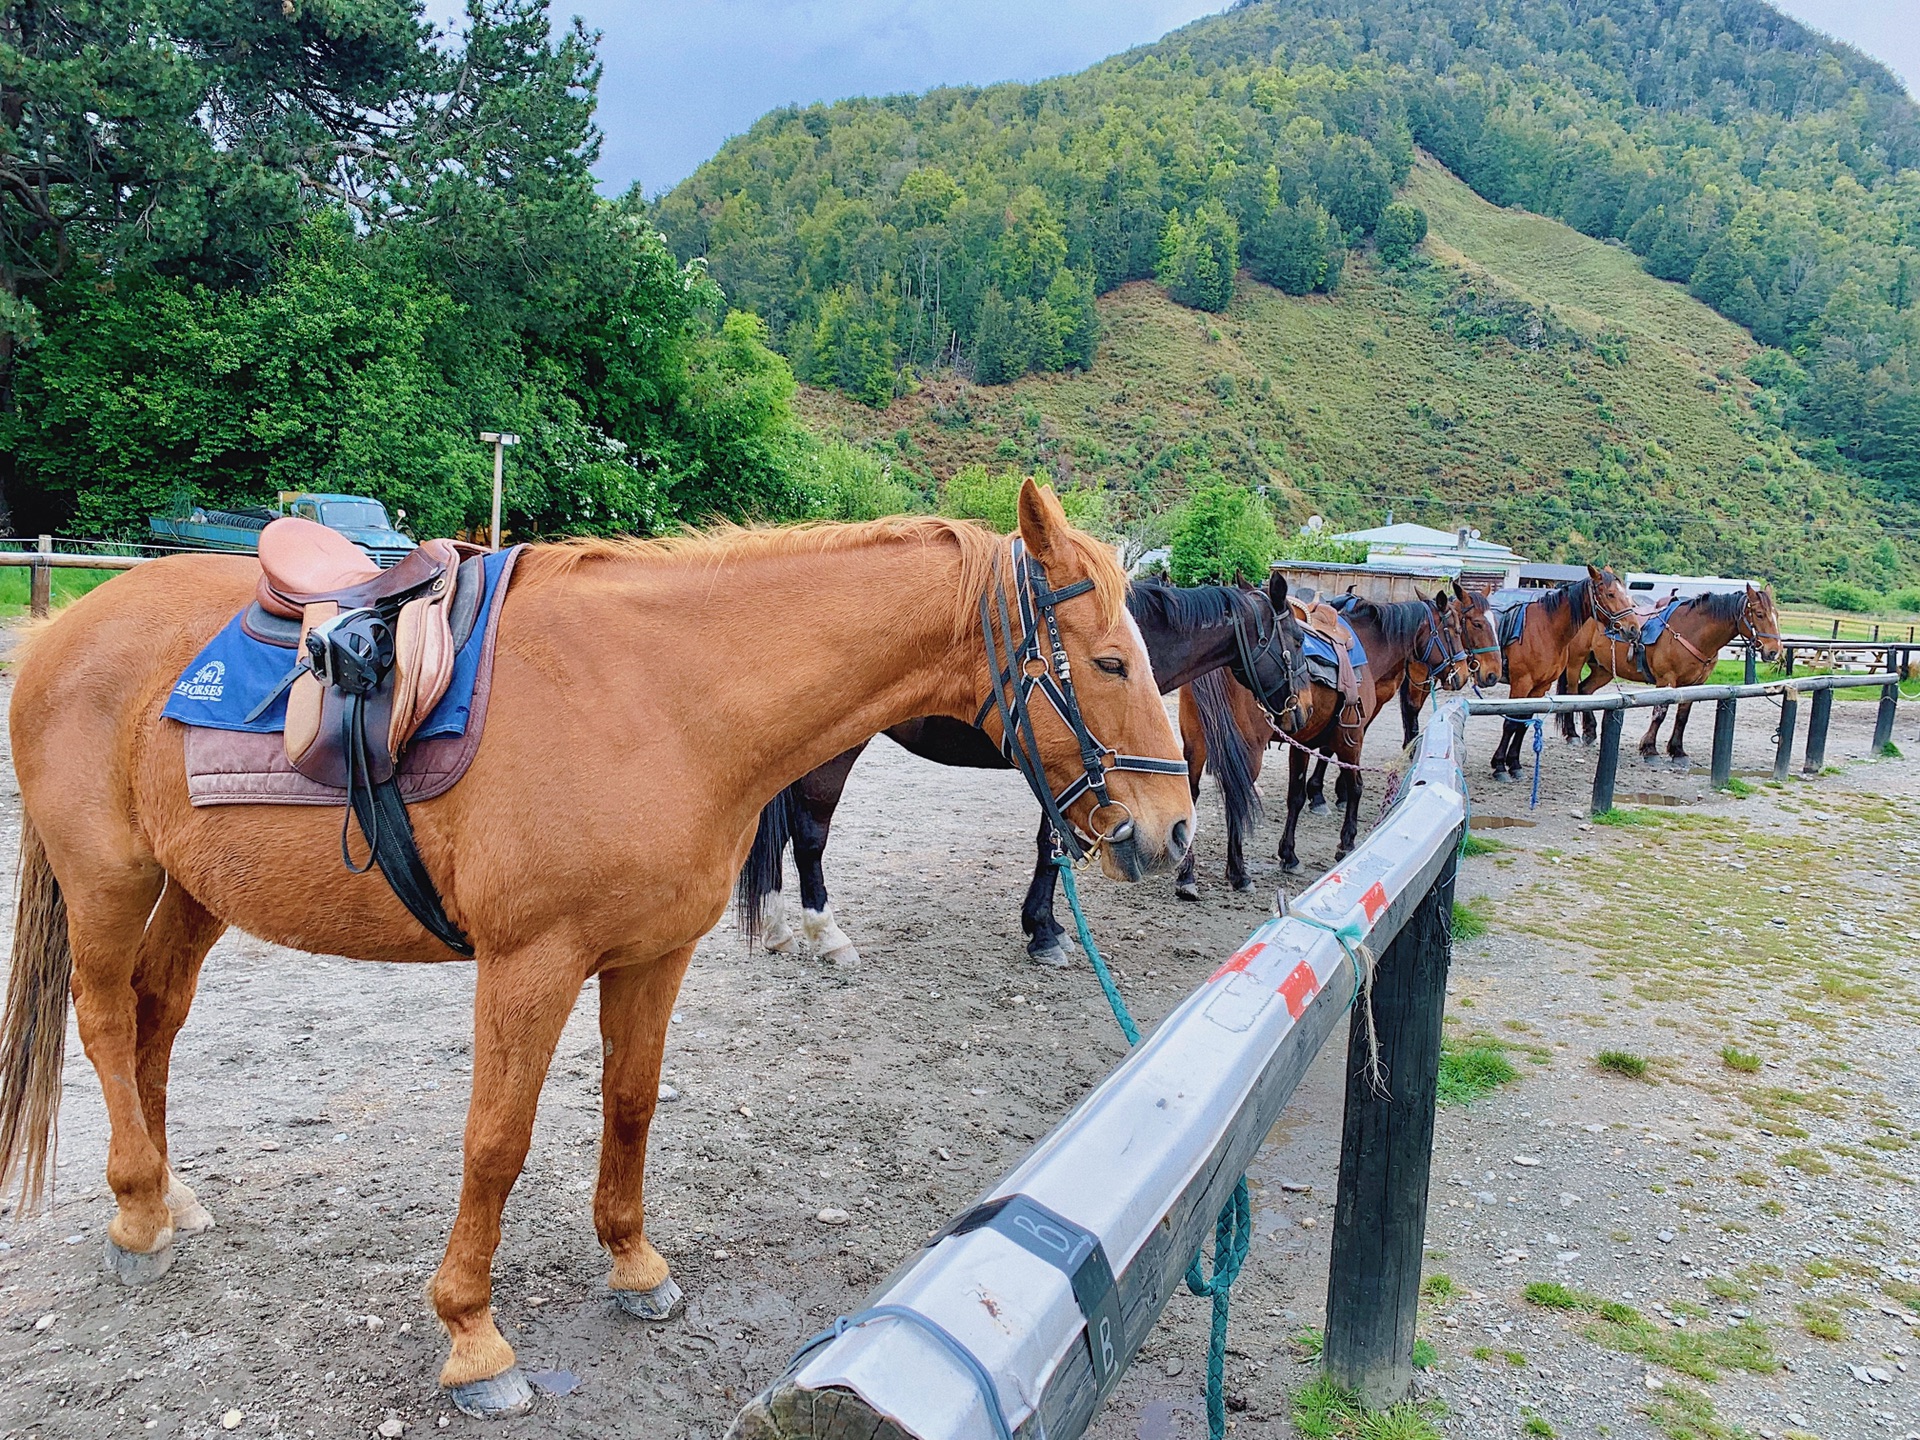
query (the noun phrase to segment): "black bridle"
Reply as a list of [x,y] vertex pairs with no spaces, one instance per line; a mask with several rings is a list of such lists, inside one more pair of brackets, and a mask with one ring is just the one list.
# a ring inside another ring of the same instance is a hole
[[[1088,728],[1076,696],[1056,614],[1059,604],[1094,590],[1091,578],[1053,590],[1041,564],[1028,554],[1021,538],[1013,538],[1010,553],[1020,626],[1016,637],[1001,576],[1001,553],[996,550],[992,580],[980,600],[981,627],[993,690],[976,715],[976,728],[997,711],[1002,725],[1001,750],[1026,779],[1069,859],[1079,861],[1100,844],[1130,840],[1134,830],[1131,812],[1109,794],[1105,779],[1112,770],[1186,776],[1186,761],[1121,754],[1100,744]],[[1037,690],[1077,738],[1083,773],[1056,794],[1044,770],[1033,728],[1030,699]],[[1096,801],[1090,814],[1091,838],[1066,818],[1066,809],[1088,793]],[[1110,827],[1099,827],[1101,813],[1119,810],[1122,817]]]
[[1631,599],[1622,609],[1610,611],[1602,605],[1596,586],[1590,578],[1575,583],[1574,589],[1584,596],[1589,615],[1600,620],[1604,633],[1614,640],[1631,643],[1637,640],[1637,626],[1633,633],[1625,629],[1622,622],[1635,614]]
[[[1300,708],[1296,671],[1299,661],[1298,647],[1290,651],[1286,645],[1282,619],[1271,603],[1253,604],[1249,606],[1256,611],[1255,634],[1249,639],[1240,604],[1235,603],[1232,609],[1232,623],[1238,655],[1234,668],[1235,678],[1253,694],[1276,725],[1286,730],[1289,716],[1295,729],[1304,723],[1305,717]],[[1282,663],[1283,684],[1278,695],[1262,679],[1260,661],[1277,654]],[[1257,616],[1262,611],[1271,618],[1271,628],[1261,633]]]
[[1439,676],[1439,685],[1451,690],[1463,688],[1465,680],[1455,675],[1455,667],[1464,664],[1468,657],[1461,634],[1452,621],[1452,611],[1443,611],[1431,598],[1422,601],[1429,613],[1423,628],[1426,636],[1416,660],[1427,669],[1427,684],[1430,689],[1435,688],[1435,678]]

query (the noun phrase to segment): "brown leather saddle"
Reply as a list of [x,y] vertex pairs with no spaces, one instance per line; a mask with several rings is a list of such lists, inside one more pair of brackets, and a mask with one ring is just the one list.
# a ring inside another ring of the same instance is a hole
[[1350,725],[1364,718],[1367,697],[1371,689],[1370,664],[1355,668],[1352,662],[1351,649],[1355,638],[1346,620],[1333,605],[1320,600],[1310,592],[1296,591],[1288,594],[1288,604],[1302,627],[1330,643],[1337,665],[1337,690],[1341,701],[1342,723]]
[[287,708],[283,741],[289,764],[315,782],[344,790],[371,853],[365,865],[355,865],[348,848],[348,821],[343,819],[342,858],[357,874],[377,863],[398,897],[430,932],[459,953],[473,953],[464,935],[448,916],[418,854],[395,774],[407,744],[449,688],[458,652],[477,615],[485,586],[480,549],[449,540],[427,540],[384,572],[344,535],[312,521],[290,516],[267,524],[258,543],[262,575],[242,626],[256,638],[293,647],[301,658],[285,685]]

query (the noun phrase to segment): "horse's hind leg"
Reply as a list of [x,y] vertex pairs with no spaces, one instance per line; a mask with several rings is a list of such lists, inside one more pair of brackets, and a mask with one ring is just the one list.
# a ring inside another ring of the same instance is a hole
[[[1328,767],[1328,760],[1324,756],[1318,759],[1313,772],[1307,783],[1307,799],[1309,812],[1322,815],[1330,809],[1325,796],[1325,778]],[[1338,793],[1336,781],[1336,798]]]
[[[1357,770],[1342,769],[1336,781],[1336,797],[1344,804],[1344,816],[1335,858],[1336,862],[1350,853],[1356,841],[1362,791],[1361,775]],[[1356,764],[1359,756],[1357,751],[1350,757],[1340,757]]]
[[1649,726],[1639,746],[1640,753],[1643,759],[1651,761],[1658,752],[1658,737],[1668,711],[1668,705],[1663,704],[1652,707]]
[[[1179,706],[1180,726],[1184,757],[1188,768],[1190,799],[1198,814],[1198,800],[1208,752],[1196,704],[1190,687],[1181,689]],[[1201,893],[1197,878],[1197,843],[1188,845],[1177,874],[1175,892],[1178,898],[1191,901],[1200,901]]]
[[452,1342],[439,1379],[455,1405],[466,1413],[484,1417],[523,1413],[531,1404],[531,1388],[515,1368],[515,1353],[496,1328],[490,1312],[492,1257],[501,1239],[501,1212],[527,1154],[538,1096],[559,1037],[587,972],[581,957],[558,937],[506,954],[481,954],[477,966],[472,1092],[464,1140],[464,1171],[458,1210],[443,1260],[430,1286],[431,1301]]
[[134,981],[146,948],[145,933],[165,884],[165,874],[149,855],[81,856],[68,873],[84,869],[89,883],[65,889],[73,962],[72,989],[76,1025],[85,1050],[100,1080],[110,1124],[107,1177],[118,1206],[107,1232],[106,1261],[114,1276],[132,1285],[156,1278],[171,1266],[174,1219],[167,1203],[168,1169],[163,1146],[150,1130],[141,1090],[141,998]]
[[649,1128],[657,1103],[660,1071],[670,1012],[694,947],[688,946],[650,963],[607,970],[600,975],[600,1024],[603,1041],[603,1141],[594,1216],[597,1235],[614,1260],[608,1284],[623,1312],[659,1322],[670,1318],[681,1302],[681,1291],[669,1276],[669,1267],[645,1234],[644,1173]]
[[[171,1050],[194,998],[199,970],[206,955],[227,927],[170,878],[146,927],[132,981],[137,1007],[137,1085],[148,1134],[165,1163],[169,1158],[167,1108]],[[176,1235],[194,1235],[211,1227],[213,1219],[168,1163],[165,1196]]]
[[1670,759],[1680,768],[1685,769],[1688,763],[1688,757],[1684,745],[1684,734],[1692,707],[1691,702],[1679,704],[1676,708],[1673,727],[1671,731],[1667,748]]
[[1278,853],[1283,872],[1292,873],[1300,870],[1300,861],[1297,853],[1296,834],[1300,814],[1305,805],[1307,792],[1306,777],[1307,752],[1297,746],[1290,746],[1288,750],[1289,764],[1289,778],[1287,798],[1287,815]]
[[865,749],[858,745],[804,777],[796,786],[797,800],[792,822],[792,843],[802,902],[801,933],[817,955],[831,964],[849,967],[859,964],[858,952],[833,915],[824,872],[824,852],[828,842],[832,820],[854,764]]

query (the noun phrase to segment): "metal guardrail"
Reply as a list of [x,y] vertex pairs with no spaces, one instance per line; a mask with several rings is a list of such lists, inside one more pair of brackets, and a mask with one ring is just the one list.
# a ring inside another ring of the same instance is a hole
[[1732,781],[1732,744],[1739,700],[1773,697],[1781,702],[1772,779],[1784,782],[1790,773],[1799,697],[1804,692],[1813,696],[1802,772],[1816,775],[1824,766],[1834,690],[1846,688],[1879,688],[1881,692],[1871,749],[1877,756],[1891,744],[1900,693],[1898,668],[1868,674],[1815,676],[1747,684],[1713,684],[1578,695],[1548,695],[1525,699],[1474,699],[1461,702],[1467,714],[1504,716],[1511,725],[1541,716],[1599,712],[1602,717],[1589,813],[1597,815],[1613,809],[1624,713],[1630,709],[1712,702],[1716,705],[1709,782],[1715,790],[1729,789]]
[[[1137,1351],[1320,1047],[1351,1008],[1350,1068],[1325,1351],[1330,1371],[1374,1405],[1400,1400],[1410,1385],[1455,862],[1467,815],[1461,759],[1463,708],[1453,705],[1426,731],[1396,807],[1349,857],[1258,930],[1002,1180],[883,1284],[869,1305],[898,1308],[852,1326],[806,1355],[741,1413],[730,1434],[745,1440],[811,1440],[829,1409],[839,1422],[884,1419],[915,1440],[953,1440],[1002,1434],[987,1406],[998,1406],[1007,1434],[1069,1440],[1088,1428],[1100,1400]],[[1370,1038],[1354,958],[1380,953],[1370,994],[1385,1089],[1374,1086],[1365,1065]],[[990,1396],[961,1355],[970,1355],[990,1382]]]

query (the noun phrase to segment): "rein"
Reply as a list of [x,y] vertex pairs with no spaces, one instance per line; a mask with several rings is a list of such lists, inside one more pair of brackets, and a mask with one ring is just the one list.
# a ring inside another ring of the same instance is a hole
[[[980,597],[981,628],[993,690],[975,716],[977,728],[996,710],[1002,723],[1001,751],[1026,779],[1065,853],[1076,863],[1104,842],[1122,843],[1133,836],[1132,813],[1109,794],[1105,779],[1112,770],[1186,776],[1186,761],[1122,754],[1100,744],[1088,728],[1072,684],[1070,662],[1059,634],[1058,604],[1093,591],[1093,580],[1087,579],[1053,590],[1042,567],[1016,535],[1009,549],[1020,625],[1017,641],[1001,576],[1001,554],[996,550],[993,580]],[[1033,729],[1031,697],[1037,690],[1077,738],[1083,773],[1056,794],[1047,778]],[[1096,826],[1103,811],[1119,810],[1123,818],[1089,836],[1065,817],[1068,808],[1087,793],[1096,801],[1088,819]]]
[[[1238,679],[1255,697],[1277,726],[1289,714],[1297,725],[1302,719],[1298,694],[1294,686],[1291,663],[1286,666],[1285,699],[1278,704],[1261,678],[1256,661],[1277,647],[1282,637],[1282,621],[1275,611],[1272,631],[1249,643],[1240,609],[1236,603],[1232,611],[1232,625],[1238,653]],[[1280,646],[1281,658],[1287,660],[1285,649]]]

